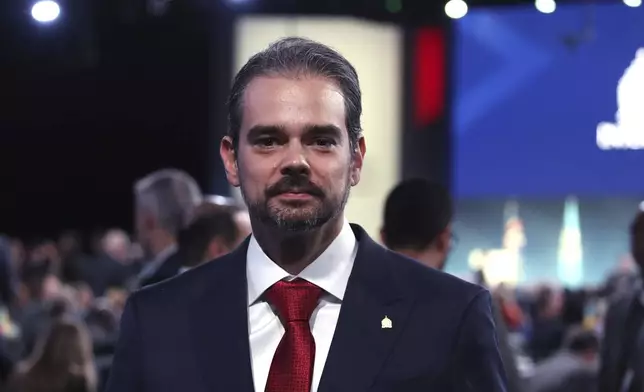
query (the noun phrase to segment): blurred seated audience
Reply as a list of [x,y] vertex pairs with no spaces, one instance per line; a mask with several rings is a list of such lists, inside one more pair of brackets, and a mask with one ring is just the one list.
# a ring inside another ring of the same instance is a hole
[[9,384],[8,391],[13,392],[96,392],[97,379],[92,350],[91,340],[86,328],[79,322],[61,316],[50,325],[47,332],[42,336],[30,358],[19,364]]
[[500,284],[493,292],[493,297],[498,305],[500,312],[505,323],[510,331],[516,331],[521,329],[525,322],[525,317],[521,308],[517,302],[512,289],[506,285]]
[[8,237],[0,236],[0,306],[2,306],[10,308],[15,302],[18,292],[18,281],[12,261],[11,243]]
[[[247,212],[232,198],[220,196],[203,196],[193,179],[181,170],[158,170],[135,184],[135,222],[138,244],[131,242],[130,235],[121,229],[98,230],[93,234],[91,252],[83,252],[83,233],[68,229],[55,242],[45,238],[27,241],[0,236],[0,391],[18,392],[101,391],[108,377],[119,331],[119,320],[129,294],[134,290],[172,277],[230,252],[251,233],[251,223]],[[545,392],[563,391],[642,392],[644,361],[644,340],[640,339],[644,322],[644,297],[639,267],[644,264],[644,213],[639,213],[631,227],[631,256],[622,258],[603,285],[571,289],[538,282],[523,283],[514,288],[499,283],[492,291],[492,307],[499,347],[508,375],[508,391]],[[450,251],[456,244],[452,231],[453,205],[448,190],[424,179],[405,180],[391,192],[385,206],[382,240],[390,249],[407,255],[432,268],[443,269],[450,258]],[[598,336],[603,329],[601,372],[597,372]],[[487,287],[483,271],[474,271],[477,283]]]
[[563,291],[556,287],[544,284],[538,289],[533,307],[532,318],[532,328],[528,351],[534,362],[538,363],[543,360],[554,354],[562,345],[565,333],[566,327],[561,317],[564,305],[564,300]]
[[43,276],[35,276],[31,277],[27,285],[29,293],[29,301],[23,310],[20,319],[22,333],[23,356],[32,352],[38,337],[47,328],[52,317],[56,315],[58,309],[69,305],[69,301],[62,298],[62,284],[56,275],[52,274],[48,274]]
[[131,245],[129,237],[123,230],[115,229],[110,229],[104,233],[100,243],[100,253],[91,260],[82,266],[81,271],[82,280],[91,288],[95,297],[102,297],[110,287],[124,287],[128,280],[134,277],[136,271],[130,262],[130,247]]
[[62,266],[61,267],[61,278],[66,282],[78,282],[83,280],[83,269],[87,264],[91,262],[88,255],[83,252],[82,239],[80,232],[69,230],[62,233],[58,239],[58,247]]
[[577,327],[571,329],[562,350],[540,363],[533,369],[533,373],[529,380],[527,392],[592,392],[597,390],[599,339],[595,332]]

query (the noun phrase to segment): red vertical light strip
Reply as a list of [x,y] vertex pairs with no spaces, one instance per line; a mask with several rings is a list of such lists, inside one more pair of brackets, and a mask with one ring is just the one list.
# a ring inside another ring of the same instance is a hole
[[421,129],[425,126],[435,121],[443,114],[445,103],[445,52],[443,31],[439,28],[423,28],[418,31],[415,37],[413,83],[415,114],[414,118],[417,129]]

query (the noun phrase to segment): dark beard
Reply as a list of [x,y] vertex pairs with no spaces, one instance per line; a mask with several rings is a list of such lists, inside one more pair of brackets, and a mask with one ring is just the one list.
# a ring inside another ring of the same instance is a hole
[[[258,220],[262,223],[288,233],[301,233],[311,231],[319,228],[342,213],[347,202],[350,192],[350,181],[347,182],[342,198],[338,201],[329,199],[323,191],[310,182],[307,177],[299,176],[286,176],[281,180],[266,190],[264,199],[253,202],[249,200],[241,186],[241,192],[248,209],[250,217]],[[297,207],[277,209],[269,206],[270,199],[280,194],[288,192],[291,188],[310,194],[318,199],[320,203],[318,207],[312,209],[308,207],[305,215],[296,217]]]

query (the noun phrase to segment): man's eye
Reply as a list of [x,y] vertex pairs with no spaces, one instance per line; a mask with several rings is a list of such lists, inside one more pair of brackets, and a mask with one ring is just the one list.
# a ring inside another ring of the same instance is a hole
[[325,147],[330,147],[335,145],[335,141],[333,139],[325,138],[320,138],[315,140],[315,144],[316,146]]
[[272,147],[276,145],[277,144],[275,139],[273,138],[262,138],[258,140],[257,139],[256,145],[260,146],[261,147]]

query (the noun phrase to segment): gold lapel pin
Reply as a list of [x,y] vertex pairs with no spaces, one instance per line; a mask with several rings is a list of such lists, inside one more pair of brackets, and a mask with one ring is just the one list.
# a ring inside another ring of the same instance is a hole
[[392,327],[392,321],[386,316],[382,319],[381,324],[381,328],[384,329],[391,329]]

